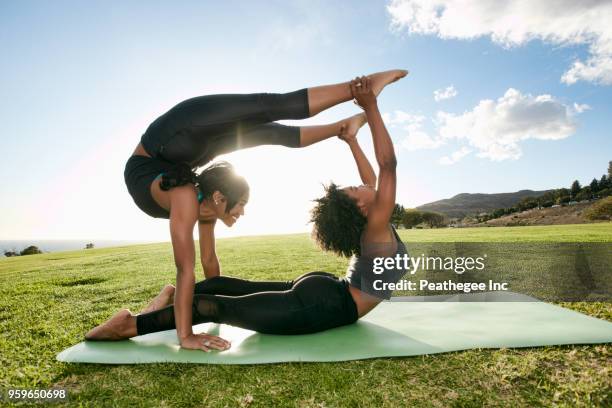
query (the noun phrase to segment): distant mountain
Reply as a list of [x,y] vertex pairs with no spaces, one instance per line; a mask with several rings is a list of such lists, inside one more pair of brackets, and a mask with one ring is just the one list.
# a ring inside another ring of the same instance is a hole
[[461,193],[449,199],[445,199],[429,203],[416,207],[417,210],[438,212],[453,218],[460,218],[469,215],[473,215],[494,210],[500,208],[504,208],[511,207],[516,204],[522,199],[529,196],[533,197],[542,195],[550,190],[539,191],[527,190],[521,190],[517,192],[507,193],[487,194],[477,193],[473,194],[467,193]]

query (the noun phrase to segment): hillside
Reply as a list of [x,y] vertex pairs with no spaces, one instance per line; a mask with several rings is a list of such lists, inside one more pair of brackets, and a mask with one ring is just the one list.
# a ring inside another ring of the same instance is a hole
[[595,203],[591,202],[589,203],[579,203],[575,205],[551,208],[533,209],[515,213],[487,221],[482,223],[474,224],[476,226],[513,226],[536,225],[553,225],[574,224],[593,223],[584,217],[584,211]]
[[469,193],[462,193],[450,198],[428,203],[415,208],[423,211],[432,211],[444,214],[452,218],[461,218],[467,215],[473,215],[485,212],[489,212],[499,208],[503,208],[512,207],[525,197],[533,197],[541,195],[548,191],[521,190],[517,192],[488,194],[478,193],[473,194]]

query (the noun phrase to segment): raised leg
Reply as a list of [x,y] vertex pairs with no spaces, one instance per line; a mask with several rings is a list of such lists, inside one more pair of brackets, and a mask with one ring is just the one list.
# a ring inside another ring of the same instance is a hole
[[331,124],[312,126],[308,126],[300,127],[300,147],[308,146],[329,138],[334,136],[338,136],[345,127],[346,129],[347,135],[355,135],[358,131],[367,121],[365,114],[361,113]]
[[[209,95],[193,98],[180,103],[154,122],[143,138],[143,144],[146,140],[153,139],[153,144],[160,144],[156,148],[149,146],[150,154],[159,154],[165,160],[175,163],[187,163],[193,168],[201,166],[209,162],[219,155],[245,148],[263,145],[281,145],[291,147],[304,147],[338,134],[343,121],[328,125],[300,128],[272,123],[279,120],[306,118],[352,98],[349,82],[315,87],[287,93],[236,94],[224,95]],[[379,94],[386,85],[397,80],[406,75],[407,71],[395,70],[371,74],[372,84],[375,94]]]
[[348,82],[341,83],[314,87],[307,89],[308,95],[309,116],[313,116],[331,107],[343,102],[350,101],[352,98],[351,90]]
[[242,149],[264,145],[281,145],[293,148],[308,146],[331,137],[339,135],[342,129],[346,128],[347,134],[353,135],[367,122],[365,114],[361,113],[339,121],[325,125],[307,126],[300,127],[283,125],[276,123],[267,123],[254,126],[238,126],[234,132],[225,135],[210,143],[210,149],[206,150],[206,155],[199,158],[198,163],[206,163],[218,155],[228,153]]
[[[351,100],[352,98],[349,82],[345,82],[336,84],[308,88],[308,103],[310,116],[314,116],[320,112],[338,104],[344,102]],[[407,71],[403,70],[391,70],[375,73],[367,76],[372,80],[372,88],[377,97],[385,86],[402,78],[407,75]]]

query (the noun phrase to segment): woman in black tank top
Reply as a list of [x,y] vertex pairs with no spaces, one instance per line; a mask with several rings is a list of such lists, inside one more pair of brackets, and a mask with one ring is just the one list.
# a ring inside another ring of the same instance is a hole
[[396,282],[407,272],[402,269],[386,269],[380,274],[374,274],[373,261],[375,257],[394,257],[407,255],[406,249],[395,230],[389,223],[395,206],[396,190],[396,159],[392,141],[386,129],[377,105],[376,95],[371,91],[368,79],[361,77],[358,82],[353,81],[351,85],[356,101],[365,111],[372,135],[376,159],[379,169],[378,177],[353,135],[341,135],[348,145],[354,157],[363,185],[340,188],[332,183],[327,187],[325,196],[319,198],[312,212],[312,221],[314,225],[313,235],[320,248],[351,258],[345,279],[348,283],[351,294],[357,306],[359,317],[363,316],[376,306],[381,300],[390,298],[392,291],[379,289],[382,285],[375,285],[375,281],[381,280],[385,283]]

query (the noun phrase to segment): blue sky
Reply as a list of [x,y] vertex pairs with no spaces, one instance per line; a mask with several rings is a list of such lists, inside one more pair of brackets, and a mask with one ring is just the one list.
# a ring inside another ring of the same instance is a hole
[[[399,170],[398,202],[410,207],[466,192],[500,192],[568,186],[573,179],[586,183],[604,173],[612,156],[610,125],[612,98],[610,74],[607,69],[612,34],[600,20],[610,16],[608,7],[598,11],[592,22],[576,9],[573,15],[546,15],[542,9],[517,5],[512,14],[526,24],[490,25],[492,11],[472,1],[474,14],[454,16],[451,4],[438,10],[431,22],[422,1],[392,2],[360,1],[172,2],[136,1],[127,2],[25,1],[0,3],[0,87],[3,96],[0,120],[3,125],[0,203],[0,239],[141,239],[168,240],[167,221],[151,219],[137,209],[124,187],[123,166],[149,122],[183,99],[208,93],[277,92],[348,80],[355,76],[392,68],[409,68],[411,75],[385,89],[378,100],[398,150]],[[336,139],[299,151],[274,147],[256,148],[227,156],[250,180],[253,192],[246,216],[231,230],[220,228],[220,236],[307,231],[307,212],[322,183],[333,179],[346,184],[359,182],[348,149]],[[333,121],[359,111],[349,102],[303,122],[308,125]],[[452,86],[457,95],[437,102],[433,92]],[[589,65],[569,79],[566,74],[577,60]],[[369,131],[359,133],[366,152],[372,153]],[[584,38],[574,33],[581,27],[590,27],[590,34]],[[469,30],[453,23],[453,18],[469,23]],[[541,24],[556,18],[563,24]]]

